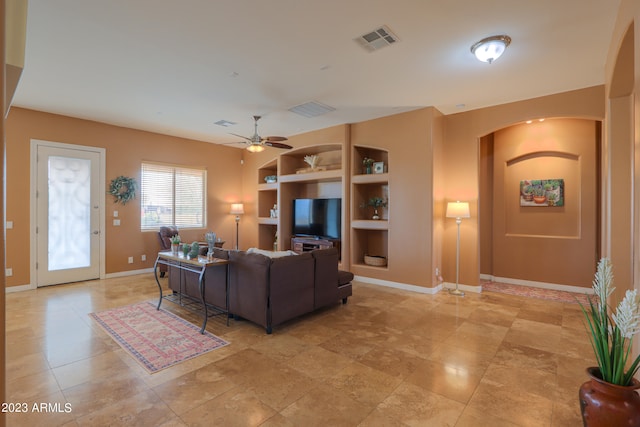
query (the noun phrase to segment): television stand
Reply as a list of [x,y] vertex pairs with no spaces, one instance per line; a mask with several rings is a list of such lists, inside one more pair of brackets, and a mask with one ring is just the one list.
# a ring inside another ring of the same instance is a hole
[[325,239],[313,237],[291,237],[291,247],[293,251],[297,253],[301,253],[311,251],[317,249],[324,249],[334,247],[338,248],[339,253],[340,251],[340,240],[336,239]]

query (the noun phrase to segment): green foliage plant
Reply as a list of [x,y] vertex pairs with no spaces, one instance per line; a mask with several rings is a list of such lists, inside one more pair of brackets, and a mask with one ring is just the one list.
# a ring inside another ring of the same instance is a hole
[[602,380],[615,385],[628,386],[632,384],[632,380],[640,365],[640,354],[634,360],[630,360],[633,345],[633,337],[640,330],[640,301],[636,290],[627,290],[624,298],[617,306],[615,313],[609,313],[608,299],[614,290],[612,267],[608,258],[603,258],[599,261],[593,284],[595,299],[588,295],[588,307],[580,306],[584,314],[592,345],[598,364]]

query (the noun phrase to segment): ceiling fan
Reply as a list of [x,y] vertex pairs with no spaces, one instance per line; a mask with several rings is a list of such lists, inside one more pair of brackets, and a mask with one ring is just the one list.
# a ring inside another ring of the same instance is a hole
[[293,146],[281,143],[281,141],[286,141],[287,137],[277,136],[273,136],[261,137],[258,133],[257,126],[258,128],[258,121],[262,116],[253,116],[254,120],[254,135],[250,137],[246,137],[238,134],[230,133],[233,135],[244,139],[245,141],[240,142],[247,145],[246,149],[251,152],[261,152],[267,147],[286,149],[291,149]]

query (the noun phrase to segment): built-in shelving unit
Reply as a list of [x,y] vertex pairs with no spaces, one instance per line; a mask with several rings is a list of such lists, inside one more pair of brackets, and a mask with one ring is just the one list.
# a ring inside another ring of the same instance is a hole
[[[365,274],[367,269],[386,270],[387,266],[382,267],[366,265],[364,261],[365,255],[385,256],[389,263],[388,244],[390,226],[389,211],[389,206],[376,209],[380,219],[373,219],[374,208],[367,206],[367,202],[374,197],[380,197],[390,204],[389,183],[389,156],[386,150],[363,146],[352,146],[351,179],[351,266],[356,274]],[[373,159],[378,168],[367,169],[363,163],[365,158]],[[359,273],[357,269],[364,269]]]
[[278,204],[278,193],[279,185],[277,181],[270,183],[265,182],[265,178],[269,176],[275,176],[277,180],[278,171],[277,158],[258,168],[258,176],[259,180],[258,187],[257,207],[258,217],[258,244],[261,249],[273,249],[278,227],[278,218],[271,217],[271,209]]
[[[257,204],[259,236],[259,247],[265,249],[273,249],[275,236],[277,232],[277,250],[284,250],[291,249],[292,201],[297,198],[343,198],[343,206],[342,231],[343,237],[348,231],[346,224],[348,204],[344,199],[344,175],[346,169],[343,165],[343,159],[344,143],[319,145],[293,149],[281,154],[275,159],[259,168],[259,178]],[[312,170],[304,160],[307,155],[319,155],[319,160],[316,168]],[[265,183],[263,178],[273,175],[277,176],[277,183]],[[271,218],[270,211],[277,204],[278,218]]]

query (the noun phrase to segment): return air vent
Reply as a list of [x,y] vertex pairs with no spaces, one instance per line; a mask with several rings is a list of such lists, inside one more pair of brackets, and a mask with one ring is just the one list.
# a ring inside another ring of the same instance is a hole
[[381,27],[354,39],[359,44],[368,52],[372,52],[395,43],[398,41],[398,37],[390,31],[390,29],[385,25]]
[[309,118],[316,117],[327,113],[335,110],[335,108],[320,103],[316,101],[311,101],[306,103],[295,106],[289,109],[289,111],[300,115]]
[[220,120],[214,123],[215,125],[226,127],[230,127],[236,124],[237,123],[226,120]]

